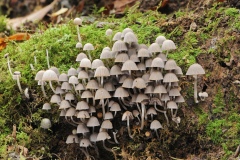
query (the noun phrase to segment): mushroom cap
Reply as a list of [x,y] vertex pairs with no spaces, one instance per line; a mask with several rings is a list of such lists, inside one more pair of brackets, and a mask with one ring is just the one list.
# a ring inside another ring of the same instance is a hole
[[119,80],[118,83],[122,84],[124,81],[128,76],[126,75],[122,75]]
[[77,117],[78,118],[90,118],[89,112],[85,110],[80,110],[82,111],[78,112]]
[[113,126],[110,120],[104,120],[101,125],[101,128],[106,129],[112,129],[113,127]]
[[41,126],[40,124],[41,128],[48,129],[51,127],[51,121],[47,118],[43,118],[41,121]]
[[[60,73],[57,67],[52,66],[50,69],[49,67],[49,69],[54,71],[57,75],[58,77],[60,74]],[[15,70],[14,74],[16,72]],[[19,73],[20,75],[20,72]]]
[[111,67],[110,71],[110,75],[120,75],[124,73],[122,72],[120,67],[117,65],[115,65]]
[[54,94],[54,95],[51,96],[51,98],[50,102],[53,103],[60,103],[61,101],[61,99],[59,95]]
[[133,119],[133,117],[132,112],[128,111],[127,112],[126,110],[122,116],[122,121],[126,121],[127,119],[128,116],[130,118],[128,119]]
[[171,50],[176,49],[176,47],[173,41],[171,40],[165,40],[162,44],[162,49],[163,51],[167,50]]
[[89,106],[87,102],[85,101],[81,101],[77,103],[76,110],[88,110],[89,108]]
[[104,66],[104,63],[99,59],[95,59],[94,61],[93,59],[92,65],[92,69],[95,69],[99,67],[100,66]]
[[165,101],[166,102],[170,100],[170,98],[168,94],[169,93],[163,93],[161,96],[161,101]]
[[59,81],[62,82],[68,82],[68,77],[66,73],[61,73],[59,76]]
[[150,53],[152,53],[161,52],[162,50],[159,45],[158,43],[152,43],[149,47],[148,49]]
[[177,82],[179,81],[177,77],[174,73],[169,73],[165,74],[165,75],[163,79],[163,81],[164,83]]
[[120,53],[118,54],[117,54],[114,61],[115,63],[120,62],[122,63],[127,61],[128,59],[129,61],[129,57],[127,53]]
[[122,39],[121,38],[122,33],[121,32],[117,32],[113,37],[113,41],[117,41]]
[[78,80],[79,79],[75,76],[72,76],[70,77],[68,82],[70,83],[68,84],[75,84],[75,85],[79,83]]
[[70,101],[75,100],[74,94],[70,92],[68,92],[67,94],[66,92],[65,99],[66,100]]
[[52,70],[48,70],[44,72],[42,77],[42,81],[58,81],[58,77],[56,73]]
[[200,75],[205,74],[205,72],[201,65],[197,63],[193,64],[188,68],[186,75]]
[[141,89],[146,88],[146,83],[144,79],[142,78],[138,78],[134,79],[132,87],[133,89],[135,87]]
[[167,91],[164,85],[159,85],[155,86],[153,93],[159,93],[157,94],[167,93]]
[[120,105],[116,102],[114,102],[110,107],[110,111],[121,111]]
[[86,86],[86,89],[99,89],[99,85],[97,81],[94,79],[93,79],[89,81]]
[[120,86],[120,87],[117,88],[113,96],[114,97],[128,97],[129,95],[128,91],[124,89],[124,88]]
[[164,36],[158,36],[155,41],[157,43],[161,46],[166,39]]
[[163,75],[162,75],[161,71],[155,70],[157,71],[152,71],[150,74],[149,80],[157,81],[158,80],[162,80],[163,79]]
[[133,83],[133,79],[130,77],[129,77],[125,79],[122,85],[123,88],[132,88]]
[[67,73],[68,76],[73,76],[77,75],[77,70],[75,68],[71,67],[68,71],[68,75]]
[[150,57],[150,53],[148,49],[142,48],[138,50],[138,52],[137,56],[140,57]]
[[176,104],[177,103],[181,103],[185,102],[185,101],[182,95],[179,95],[181,96],[177,96],[175,99]]
[[132,114],[133,114],[134,117],[136,117],[140,114],[138,110],[133,110]]
[[154,91],[153,93],[154,89],[153,85],[147,85],[147,87],[145,89],[144,94],[150,94],[154,93]]
[[75,25],[82,25],[82,19],[77,17],[78,18],[75,18],[73,22],[74,22]]
[[60,115],[60,117],[65,117],[66,113],[66,110],[61,110]]
[[82,43],[81,42],[77,42],[76,44],[76,48],[82,48]]
[[126,28],[122,31],[121,38],[124,38],[127,33],[129,32],[133,32],[134,31],[130,28]]
[[76,109],[72,107],[71,107],[67,109],[65,117],[70,117],[75,116],[76,112]]
[[153,59],[152,58],[148,58],[145,62],[145,64],[146,68],[147,68],[151,67]]
[[111,50],[103,50],[100,55],[100,59],[106,59],[113,58],[113,54]]
[[111,36],[113,32],[112,29],[107,29],[105,33],[106,35],[107,36]]
[[99,66],[96,70],[94,76],[95,77],[109,77],[110,75],[108,68],[107,68],[104,66]]
[[130,61],[131,60],[134,62],[140,62],[139,57],[138,59],[136,52],[134,55],[133,53],[130,57]]
[[155,130],[160,129],[158,128],[163,128],[161,124],[158,120],[153,120],[150,125],[150,129]]
[[71,107],[69,102],[66,100],[62,100],[60,104],[59,110],[60,109],[66,109]]
[[61,85],[61,89],[64,90],[72,90],[72,88],[68,82],[63,82]]
[[75,88],[76,92],[77,91],[85,90],[85,88],[83,84],[79,83]]
[[146,68],[145,64],[141,62],[142,63],[138,63],[137,66],[140,71],[145,71],[146,69]]
[[139,93],[136,98],[136,102],[139,103],[140,103],[145,100],[148,100],[149,98],[146,94],[140,93]]
[[78,79],[88,79],[89,77],[88,73],[86,71],[82,70],[78,73]]
[[88,58],[86,54],[81,52],[81,53],[78,54],[76,60],[78,62],[82,62],[80,61],[84,58]]
[[156,110],[152,107],[151,107],[147,110],[146,114],[149,115],[153,114],[151,115],[157,115],[157,114]]
[[199,92],[199,97],[206,97],[204,98],[208,97],[208,93],[206,92]]
[[68,144],[79,143],[79,139],[77,135],[76,134],[72,134],[68,136],[66,140],[66,144]]
[[170,109],[178,109],[178,107],[175,101],[168,101],[167,104],[167,108]]
[[183,75],[182,69],[181,69],[178,65],[176,69],[174,69],[174,73],[177,75]]
[[137,44],[138,40],[136,36],[133,32],[127,32],[124,36],[123,42],[124,41],[126,43],[130,44],[134,42],[136,42]]
[[41,108],[44,110],[50,110],[51,108],[51,107],[50,103],[44,103],[43,107]]
[[42,80],[43,75],[45,71],[43,70],[39,70],[41,71],[38,71],[35,77],[35,80],[40,81],[38,80]]
[[100,126],[100,124],[98,120],[95,116],[91,116],[87,123],[87,127],[91,127]]
[[166,63],[164,69],[167,70],[173,70],[177,69],[177,65],[175,61],[173,59],[169,59]]
[[143,48],[148,50],[148,46],[145,44],[139,44],[137,47],[137,49],[138,51]]
[[105,89],[110,92],[113,91],[117,90],[116,89],[112,82],[108,81],[110,82],[106,82],[104,85],[104,89]]
[[127,51],[127,47],[124,41],[120,40],[118,40],[113,44],[112,51],[114,52]]
[[108,91],[103,88],[100,88],[96,91],[95,96],[95,100],[102,99],[111,98],[111,96]]
[[84,138],[80,140],[80,147],[87,147],[92,146],[92,145],[89,139],[85,138]]
[[167,61],[167,58],[165,54],[163,53],[161,53],[156,56],[160,58],[165,62]]
[[94,50],[94,46],[90,43],[86,43],[83,48],[83,50],[88,50],[86,51]]
[[107,139],[111,139],[111,138],[107,132],[103,131],[99,133],[98,133],[97,137],[97,141],[103,141]]
[[170,88],[169,95],[170,96],[180,96],[181,95],[179,90],[177,89],[179,88],[172,88],[171,90]]
[[138,70],[138,68],[136,64],[131,60],[128,60],[124,62],[122,66],[121,71],[125,71]]
[[151,67],[164,68],[164,62],[161,58],[157,57],[153,59],[151,65]]
[[90,141],[92,142],[96,142],[97,141],[97,137],[98,133],[95,132],[91,134],[90,137]]
[[82,93],[81,98],[93,98],[93,97],[92,93],[88,90],[86,90]]
[[147,83],[151,81],[149,80],[150,74],[149,73],[145,73],[142,75],[142,79],[144,79],[145,83]]
[[[104,117],[104,121],[105,120],[113,119],[113,115],[112,112],[106,112]],[[101,128],[103,128],[102,126]]]
[[83,58],[80,63],[80,67],[85,68],[91,68],[92,66],[91,61],[87,58]]

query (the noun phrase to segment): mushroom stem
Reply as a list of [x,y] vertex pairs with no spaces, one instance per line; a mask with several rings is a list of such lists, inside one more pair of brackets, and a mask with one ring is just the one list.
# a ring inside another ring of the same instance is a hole
[[127,124],[129,137],[133,139],[133,135],[132,137],[131,133],[129,120],[129,116],[127,116]]
[[101,99],[102,106],[103,118],[104,120],[105,114],[105,110],[104,99]]
[[87,158],[87,160],[90,160],[90,156],[89,153],[88,153],[82,148],[79,149],[84,153],[84,154]]
[[10,61],[8,55],[7,58],[7,62],[9,71],[12,77],[13,74],[11,70]]
[[141,130],[143,130],[144,124],[145,110],[145,106],[142,102],[141,104],[141,109],[142,107],[141,116]]
[[81,39],[80,32],[78,24],[76,27],[77,29],[78,40],[81,44]]
[[114,157],[115,160],[117,159],[115,152],[111,149],[107,147],[106,148],[105,141],[103,141],[103,145],[104,149],[108,151],[113,153]]
[[101,77],[101,87],[103,87],[103,79],[104,79],[102,75]]
[[34,58],[34,63],[37,64],[37,59],[35,55]]
[[197,98],[197,75],[193,75],[194,79],[194,99],[195,103],[198,103],[199,102]]
[[164,113],[165,118],[167,122],[167,126],[169,126],[169,121],[167,116],[166,111],[160,110],[157,108],[156,103],[155,101],[154,106],[155,110],[159,112]]
[[88,52],[89,60],[92,61],[92,59],[89,49]]
[[18,74],[17,76],[17,84],[20,91],[22,94],[23,91],[21,87],[19,76]]
[[50,87],[54,93],[55,95],[56,93],[56,92],[52,85],[52,82],[50,80],[49,83]]
[[49,59],[48,50],[46,48],[46,56],[48,68],[50,68]]
[[124,109],[124,110],[128,110],[127,109],[121,100],[121,98],[119,96],[118,99],[121,105]]
[[67,119],[67,116],[65,116],[66,121],[73,126],[75,126],[76,128],[77,125],[71,122]]
[[160,139],[159,135],[157,131],[157,129],[155,129],[155,132],[158,140],[160,141]]
[[113,130],[113,135],[115,143],[118,144],[119,144],[119,143],[116,136],[117,132],[114,132]]

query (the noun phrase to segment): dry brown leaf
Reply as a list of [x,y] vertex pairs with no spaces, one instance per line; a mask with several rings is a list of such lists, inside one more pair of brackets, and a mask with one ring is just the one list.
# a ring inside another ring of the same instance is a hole
[[123,13],[126,7],[130,7],[134,5],[137,1],[138,0],[116,0],[115,2],[114,0],[114,5],[115,13]]
[[58,1],[59,0],[54,0],[52,3],[45,7],[27,16],[23,17],[16,18],[12,19],[9,20],[7,24],[7,28],[11,28],[15,30],[19,27],[24,23],[30,21],[36,22],[37,21],[41,20],[54,6]]
[[68,8],[62,8],[56,12],[53,13],[49,16],[51,17],[55,17],[60,15],[68,11]]

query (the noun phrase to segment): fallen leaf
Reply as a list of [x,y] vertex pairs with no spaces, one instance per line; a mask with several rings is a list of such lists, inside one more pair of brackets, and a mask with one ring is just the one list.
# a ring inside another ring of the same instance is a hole
[[130,7],[134,5],[137,1],[138,0],[116,0],[115,2],[114,0],[114,5],[115,13],[119,13],[117,14],[122,13],[123,13],[126,7]]
[[15,19],[10,19],[7,24],[7,28],[11,28],[15,30],[19,27],[24,23],[30,21],[35,22],[41,20],[54,6],[58,1],[59,0],[54,0],[52,3],[45,7],[31,14],[24,17],[14,18]]
[[55,17],[64,13],[68,11],[68,8],[62,8],[56,12],[51,14],[50,17]]

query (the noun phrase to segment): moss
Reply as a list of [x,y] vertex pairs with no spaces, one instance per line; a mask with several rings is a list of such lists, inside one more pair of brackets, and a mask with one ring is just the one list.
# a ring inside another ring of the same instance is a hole
[[6,29],[7,20],[6,16],[0,15],[0,32],[4,32]]
[[228,8],[224,11],[227,16],[237,17],[235,16],[239,15],[239,10],[235,8]]

